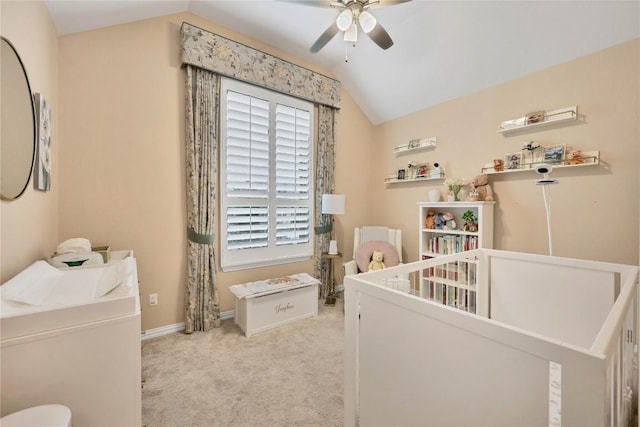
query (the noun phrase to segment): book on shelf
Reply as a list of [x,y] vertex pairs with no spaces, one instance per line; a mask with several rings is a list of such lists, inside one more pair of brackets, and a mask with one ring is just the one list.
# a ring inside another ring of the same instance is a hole
[[472,235],[444,235],[429,238],[427,242],[428,249],[431,253],[445,255],[453,254],[478,248],[478,236]]
[[[476,293],[475,289],[476,271],[477,265],[473,260],[467,261],[458,261],[440,264],[435,266],[423,269],[423,287],[422,296],[433,301],[474,313],[476,309]],[[422,255],[423,260],[433,258],[427,255]]]
[[[440,279],[444,279],[461,285],[470,286],[474,286],[476,277],[476,263],[473,261],[456,261],[451,263],[442,264],[423,269],[422,274],[423,278]],[[422,255],[423,260],[434,258],[428,255]]]

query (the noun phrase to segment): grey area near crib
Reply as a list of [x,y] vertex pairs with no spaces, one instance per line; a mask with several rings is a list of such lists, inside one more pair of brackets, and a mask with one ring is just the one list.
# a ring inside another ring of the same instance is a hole
[[145,427],[172,426],[189,426],[193,427],[226,426],[250,427],[257,426],[291,426],[320,427],[343,426],[344,338],[343,299],[339,298],[335,306],[324,306],[324,301],[319,299],[319,315],[246,337],[230,318],[222,321],[222,327],[206,332],[199,332],[189,335],[180,332],[142,341],[142,420]]

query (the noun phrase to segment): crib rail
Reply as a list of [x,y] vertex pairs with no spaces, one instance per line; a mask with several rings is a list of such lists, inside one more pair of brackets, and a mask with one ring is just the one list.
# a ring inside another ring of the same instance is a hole
[[592,353],[602,354],[607,362],[606,373],[606,382],[610,391],[607,395],[608,416],[607,425],[612,427],[621,426],[638,426],[639,415],[638,400],[639,383],[638,360],[639,309],[638,272],[637,268],[620,268],[617,272],[621,287],[620,292],[609,315],[598,334],[591,348]]
[[[564,425],[591,425],[621,427],[638,425],[638,368],[639,300],[637,267],[483,249],[425,260],[345,278],[346,349],[345,354],[345,425],[380,425],[392,406],[394,425],[482,425],[486,420],[493,425],[521,424],[526,419],[556,427]],[[498,396],[510,387],[516,387],[503,396],[513,412],[513,419],[501,402],[483,400],[487,396]],[[393,375],[383,378],[379,365],[393,366]],[[481,367],[474,369],[460,352],[468,352]],[[432,388],[457,390],[454,394],[434,392]],[[386,399],[390,404],[383,413],[379,408]],[[506,366],[513,359],[522,369]],[[432,363],[438,365],[438,372],[427,369]],[[528,384],[524,396],[522,388],[519,384]],[[503,367],[495,361],[504,357]],[[418,408],[407,409],[410,401]],[[578,308],[562,310],[565,305]]]

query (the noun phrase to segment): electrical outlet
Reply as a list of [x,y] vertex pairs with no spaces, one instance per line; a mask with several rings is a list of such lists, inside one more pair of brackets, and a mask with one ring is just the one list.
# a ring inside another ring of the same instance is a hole
[[150,306],[154,306],[158,305],[158,294],[153,293],[155,294],[149,294],[148,299],[148,305]]

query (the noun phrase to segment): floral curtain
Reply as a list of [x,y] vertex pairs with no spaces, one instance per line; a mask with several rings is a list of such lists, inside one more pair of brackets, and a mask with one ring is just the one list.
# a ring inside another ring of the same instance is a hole
[[219,76],[209,71],[186,65],[186,163],[187,185],[187,235],[188,239],[187,254],[188,269],[187,284],[185,332],[204,331],[220,326],[220,318],[216,284],[214,243],[214,220],[217,178],[217,164],[216,160],[217,138]]
[[[331,107],[320,105],[318,107],[318,136],[316,161],[315,212],[315,223],[319,226],[323,225],[323,216],[321,213],[321,204],[322,194],[330,194],[334,192],[335,180],[335,125],[337,110]],[[322,283],[328,283],[327,279],[330,272],[328,267],[328,263],[324,262],[321,253],[328,248],[332,233],[325,233],[323,234],[317,234],[314,246],[314,273],[315,277],[320,279]],[[325,297],[326,289],[322,288],[321,298]]]

